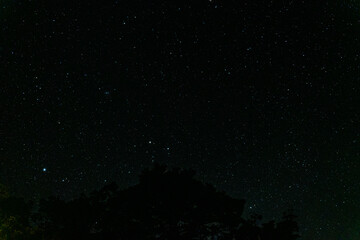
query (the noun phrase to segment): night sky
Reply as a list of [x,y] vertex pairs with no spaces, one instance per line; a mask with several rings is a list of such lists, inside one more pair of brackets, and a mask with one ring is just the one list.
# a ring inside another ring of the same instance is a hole
[[360,1],[341,0],[335,1],[306,1],[295,0],[273,1],[229,1],[211,0],[180,4],[169,1],[132,1],[16,0],[1,0],[0,5],[0,182],[8,186],[15,194],[34,200],[54,193],[67,200],[115,181],[123,188],[136,184],[139,172],[157,162],[173,167],[191,168],[196,170],[198,178],[235,197],[247,199],[246,211],[260,213],[267,219],[280,216],[287,208],[295,208],[305,240],[359,239],[360,233],[360,17]]

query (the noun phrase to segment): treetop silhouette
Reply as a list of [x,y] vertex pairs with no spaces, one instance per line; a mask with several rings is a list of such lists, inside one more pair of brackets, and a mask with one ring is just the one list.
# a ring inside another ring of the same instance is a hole
[[[139,183],[121,191],[114,182],[105,186],[101,189],[93,192],[87,196],[83,195],[70,201],[65,201],[52,197],[40,201],[38,210],[31,213],[29,205],[20,199],[12,198],[12,202],[7,202],[7,198],[0,202],[0,210],[1,216],[16,217],[23,226],[29,226],[30,219],[36,227],[36,234],[30,234],[26,231],[19,235],[7,235],[7,239],[31,239],[30,236],[45,240],[61,239],[126,240],[138,239],[185,240],[195,239],[218,240],[294,240],[298,238],[298,227],[294,217],[291,213],[285,214],[283,220],[277,223],[273,221],[261,224],[261,215],[256,215],[248,220],[242,217],[245,201],[233,198],[217,190],[211,185],[202,183],[194,178],[195,172],[190,170],[170,169],[163,165],[155,164],[153,168],[144,170],[139,177]],[[14,219],[3,218],[3,224],[7,224]]]

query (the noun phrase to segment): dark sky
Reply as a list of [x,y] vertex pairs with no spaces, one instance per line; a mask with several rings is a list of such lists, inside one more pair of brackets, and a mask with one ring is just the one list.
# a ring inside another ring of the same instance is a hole
[[170,1],[129,1],[59,0],[47,1],[3,0],[0,7],[0,180],[15,193],[31,199],[55,194],[68,199],[115,181],[123,188],[136,183],[139,172],[154,162],[196,170],[199,178],[236,197],[247,199],[247,212],[259,212],[268,218],[280,216],[282,211],[292,206],[296,211],[305,240],[359,239],[360,231],[359,176],[360,166],[360,21],[359,12],[360,2],[347,0],[329,2],[289,0],[279,1],[226,1],[212,0],[178,4]]

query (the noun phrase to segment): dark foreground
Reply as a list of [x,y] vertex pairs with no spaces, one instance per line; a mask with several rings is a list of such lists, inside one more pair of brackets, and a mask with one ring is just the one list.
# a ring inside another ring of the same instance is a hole
[[283,221],[262,223],[260,215],[253,216],[249,219],[244,219],[242,215],[245,201],[231,198],[223,192],[217,192],[213,186],[204,184],[194,179],[194,172],[176,169],[170,170],[164,166],[156,165],[153,169],[144,171],[140,176],[140,180],[138,184],[125,190],[118,190],[117,185],[113,183],[87,196],[83,195],[79,198],[67,202],[54,197],[42,200],[36,205],[8,195],[4,187],[1,193],[0,212],[1,219],[0,240],[55,239],[69,240],[74,239],[135,239],[164,239],[175,240],[180,239],[243,240],[284,240],[299,239],[298,226],[294,216],[290,213],[284,214]]

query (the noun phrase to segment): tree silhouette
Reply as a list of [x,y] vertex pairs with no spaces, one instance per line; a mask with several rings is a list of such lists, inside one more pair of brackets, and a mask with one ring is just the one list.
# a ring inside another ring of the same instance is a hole
[[294,240],[298,238],[299,237],[298,232],[299,230],[297,222],[295,221],[296,217],[292,212],[292,210],[287,211],[289,212],[284,212],[283,216],[283,220],[277,224],[277,228],[279,235],[280,239],[289,239]]
[[[195,172],[190,170],[170,169],[163,165],[155,164],[153,168],[143,171],[139,177],[139,184],[120,191],[115,183],[110,184],[99,190],[93,192],[87,196],[83,195],[79,198],[67,202],[53,197],[43,200],[39,204],[39,210],[32,217],[42,230],[42,239],[84,239],[103,240],[107,239],[130,240],[134,239],[187,240],[193,239],[216,240],[294,240],[298,238],[298,228],[294,215],[290,212],[286,213],[280,222],[271,221],[267,223],[261,223],[261,215],[254,215],[248,219],[242,218],[245,202],[244,200],[235,199],[222,192],[217,191],[213,186],[200,182],[194,178]],[[26,207],[19,208],[26,212]]]
[[10,196],[5,186],[0,185],[0,240],[28,240],[37,238],[37,233],[36,228],[30,226],[31,211],[32,207],[32,203],[23,201],[24,199]]

